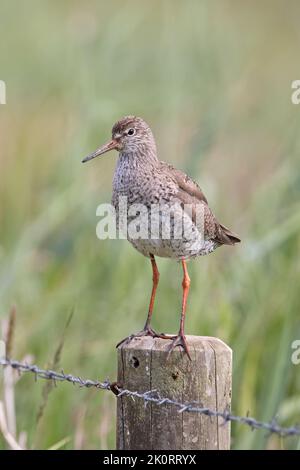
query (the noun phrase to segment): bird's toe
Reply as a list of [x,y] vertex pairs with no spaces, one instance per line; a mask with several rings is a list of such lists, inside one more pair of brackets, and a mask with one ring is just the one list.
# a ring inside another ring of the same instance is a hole
[[191,358],[188,346],[186,340],[185,335],[180,333],[172,338],[172,342],[169,348],[168,352],[167,359],[169,359],[171,352],[177,347],[182,347],[184,351],[187,355],[190,360],[191,360]]
[[154,338],[169,339],[173,339],[174,337],[170,335],[167,335],[163,333],[157,333],[151,326],[147,326],[138,332],[130,335],[119,342],[116,346],[117,349],[119,346],[127,344],[131,342],[134,338],[138,338],[146,336],[150,336]]

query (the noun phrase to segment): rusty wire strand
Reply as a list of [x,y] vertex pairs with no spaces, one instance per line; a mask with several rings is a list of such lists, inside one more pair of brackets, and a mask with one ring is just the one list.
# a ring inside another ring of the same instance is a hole
[[280,426],[275,419],[269,422],[265,422],[259,421],[252,417],[248,416],[243,417],[234,415],[227,411],[217,411],[201,406],[198,402],[184,403],[161,396],[156,390],[141,392],[123,389],[118,385],[107,380],[102,382],[93,380],[86,379],[70,374],[65,374],[64,371],[58,372],[51,370],[44,370],[35,365],[31,365],[7,358],[4,358],[0,360],[0,366],[4,367],[9,366],[20,372],[30,372],[34,374],[36,379],[39,378],[55,381],[53,383],[66,381],[75,385],[87,388],[94,388],[113,391],[119,399],[125,396],[144,400],[145,406],[149,403],[153,403],[159,406],[168,405],[177,408],[179,413],[186,412],[198,413],[208,416],[222,419],[224,424],[228,422],[234,422],[246,425],[253,429],[259,429],[267,431],[271,434],[277,434],[283,437],[292,436],[300,436],[300,428],[298,425],[287,427]]

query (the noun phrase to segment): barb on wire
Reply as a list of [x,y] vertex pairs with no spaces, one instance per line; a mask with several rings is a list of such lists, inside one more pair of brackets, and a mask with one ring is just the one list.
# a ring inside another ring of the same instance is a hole
[[283,427],[278,424],[275,419],[269,422],[265,422],[259,421],[252,417],[248,416],[245,417],[233,415],[228,411],[217,411],[201,406],[198,402],[184,403],[161,396],[156,390],[141,392],[124,389],[118,384],[107,380],[103,382],[86,379],[70,374],[65,374],[64,371],[58,372],[50,370],[44,370],[35,365],[31,365],[10,359],[4,358],[0,360],[0,366],[4,367],[9,366],[21,372],[30,372],[34,374],[36,379],[40,378],[57,382],[67,381],[81,387],[102,389],[103,390],[110,390],[119,398],[127,396],[144,400],[145,404],[149,403],[153,403],[159,406],[168,405],[177,408],[179,413],[186,412],[190,412],[202,414],[208,416],[222,419],[224,423],[230,422],[234,422],[246,425],[253,429],[258,429],[265,430],[271,433],[277,434],[283,437],[292,436],[300,436],[300,428],[298,425],[287,427]]

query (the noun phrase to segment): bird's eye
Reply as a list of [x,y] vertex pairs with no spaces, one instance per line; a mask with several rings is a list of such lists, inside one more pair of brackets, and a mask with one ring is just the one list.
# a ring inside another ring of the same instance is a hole
[[135,134],[135,129],[134,128],[130,128],[127,132],[128,135],[131,136]]

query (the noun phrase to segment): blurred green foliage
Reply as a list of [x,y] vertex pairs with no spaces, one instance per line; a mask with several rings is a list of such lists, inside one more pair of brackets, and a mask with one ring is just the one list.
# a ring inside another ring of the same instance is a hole
[[[291,363],[291,341],[300,338],[299,310],[300,148],[299,132],[300,107],[291,104],[291,82],[299,78],[299,1],[158,1],[29,1],[0,0],[0,77],[7,85],[7,104],[0,107],[0,314],[3,319],[13,303],[17,305],[17,325],[13,356],[20,359],[29,354],[38,365],[45,366],[51,362],[70,311],[74,308],[74,315],[66,336],[61,361],[65,371],[91,378],[116,378],[115,344],[124,336],[139,329],[144,324],[151,287],[151,265],[125,241],[99,241],[95,234],[97,204],[110,200],[112,176],[117,155],[110,154],[87,165],[81,165],[81,158],[109,138],[112,124],[125,114],[141,115],[149,122],[156,136],[161,158],[186,170],[200,183],[217,217],[241,236],[243,243],[235,248],[223,248],[211,255],[189,263],[192,282],[186,329],[187,333],[220,337],[232,347],[234,354],[233,411],[240,414],[250,413],[260,419],[270,419],[276,414],[281,424],[287,425],[300,420],[300,368]],[[75,389],[64,383],[52,391],[43,416],[36,427],[37,414],[42,398],[42,382],[34,383],[32,377],[24,376],[16,386],[17,422],[18,432],[27,431],[27,446],[46,448],[69,436],[65,448],[114,448],[114,398],[105,393]],[[161,277],[154,317],[154,326],[159,330],[173,332],[177,330],[180,310],[181,270],[177,263],[158,259]],[[297,448],[297,439],[282,440],[233,424],[232,448]]]

